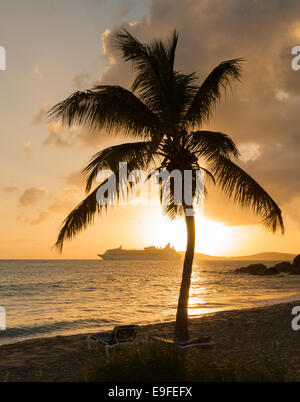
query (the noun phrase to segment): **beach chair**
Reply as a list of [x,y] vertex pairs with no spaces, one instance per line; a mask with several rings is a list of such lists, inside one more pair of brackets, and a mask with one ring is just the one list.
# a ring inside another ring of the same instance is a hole
[[92,348],[91,344],[94,342],[98,344],[103,346],[105,351],[106,356],[109,357],[109,350],[117,346],[120,346],[135,342],[138,329],[138,325],[123,325],[121,326],[116,326],[112,332],[103,332],[96,334],[89,335],[87,338],[88,349],[91,350]]
[[177,344],[177,347],[184,349],[194,347],[198,347],[204,349],[215,349],[215,343],[210,336],[206,337],[203,337],[193,338],[185,342]]
[[191,348],[195,347],[205,349],[215,349],[215,343],[210,336],[206,337],[203,337],[193,338],[187,341],[179,343],[172,341],[174,340],[164,338],[148,336],[149,340],[151,340],[164,343],[170,345],[174,346],[180,349],[184,349]]

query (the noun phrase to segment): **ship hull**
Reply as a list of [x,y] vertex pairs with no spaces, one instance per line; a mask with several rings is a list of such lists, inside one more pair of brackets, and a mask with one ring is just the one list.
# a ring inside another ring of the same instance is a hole
[[123,249],[121,245],[119,248],[111,249],[107,250],[104,254],[98,254],[98,256],[104,260],[130,260],[128,261],[137,260],[144,260],[151,261],[149,260],[165,261],[180,260],[181,256],[178,254],[174,248],[170,247],[170,243],[164,248],[157,248],[153,246],[145,247],[144,250],[135,250],[133,249],[129,250]]
[[179,256],[169,257],[171,256],[149,256],[143,255],[137,256],[123,255],[125,256],[117,255],[98,255],[101,259],[106,260],[124,260],[133,261],[131,260],[140,261],[148,260],[165,261],[177,261],[181,259],[181,257]]

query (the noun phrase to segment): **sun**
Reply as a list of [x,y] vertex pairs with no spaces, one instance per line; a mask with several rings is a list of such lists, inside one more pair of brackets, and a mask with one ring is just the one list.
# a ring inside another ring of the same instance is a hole
[[[221,222],[210,220],[201,215],[195,215],[196,231],[196,240],[195,251],[201,253],[213,255],[228,255],[235,245],[237,240],[236,238],[236,234],[232,228]],[[147,222],[148,236],[152,239],[152,243],[157,246],[164,247],[169,241],[173,247],[174,246],[177,251],[184,251],[186,247],[186,228],[184,220],[182,219],[171,221],[159,213],[152,213]]]
[[227,255],[231,249],[235,247],[236,241],[236,235],[231,227],[225,225],[224,223],[210,220],[200,216],[201,217],[196,218],[196,251],[212,255]]

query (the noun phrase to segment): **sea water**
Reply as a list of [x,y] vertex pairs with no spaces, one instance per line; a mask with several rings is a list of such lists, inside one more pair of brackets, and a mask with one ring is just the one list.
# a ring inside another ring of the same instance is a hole
[[[0,344],[10,343],[32,338],[93,332],[109,329],[116,325],[127,324],[144,324],[173,321],[175,317],[182,272],[182,261],[112,261],[90,260],[0,260],[0,305],[6,309],[6,330],[0,332]],[[214,313],[218,311],[248,308],[295,300],[300,300],[300,276],[282,275],[264,277],[232,273],[234,269],[255,262],[245,261],[199,261],[194,264],[189,304],[189,316],[195,317],[208,313]],[[263,262],[269,267],[275,262]]]

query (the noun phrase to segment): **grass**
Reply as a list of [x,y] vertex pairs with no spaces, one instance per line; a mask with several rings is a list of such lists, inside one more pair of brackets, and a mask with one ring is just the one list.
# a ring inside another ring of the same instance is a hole
[[104,382],[180,382],[188,381],[203,382],[242,382],[247,381],[280,382],[293,380],[293,374],[286,369],[279,361],[264,358],[259,361],[250,364],[246,361],[239,361],[232,359],[218,358],[213,354],[195,349],[187,351],[182,351],[168,345],[150,343],[141,345],[137,347],[123,347],[113,351],[110,358],[106,358],[101,356],[97,362],[83,372],[80,381]]

